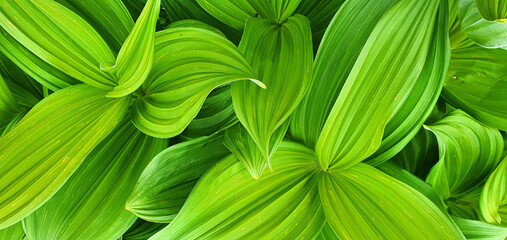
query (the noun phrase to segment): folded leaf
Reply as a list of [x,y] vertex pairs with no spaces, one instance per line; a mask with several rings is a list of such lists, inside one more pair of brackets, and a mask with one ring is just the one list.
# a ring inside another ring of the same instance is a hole
[[459,18],[461,21],[461,28],[462,32],[466,34],[472,40],[479,45],[488,48],[507,48],[507,25],[500,22],[494,22],[483,19],[477,8],[476,0],[459,0]]
[[275,155],[272,162],[274,172],[266,171],[259,180],[252,179],[247,169],[231,155],[222,160],[201,178],[178,215],[169,226],[152,237],[150,240],[167,239],[313,239],[318,235],[325,221],[317,189],[317,177],[318,169],[313,151],[298,144],[283,142]]
[[459,8],[459,1],[453,0],[449,0],[449,34],[451,46],[451,49],[456,49],[468,47],[474,45],[474,42],[465,34],[461,30],[461,21],[458,16]]
[[478,187],[500,162],[503,149],[503,140],[499,131],[493,128],[485,126],[480,123],[461,110],[455,110],[442,119],[431,125],[424,127],[434,133],[438,141],[439,153],[440,157],[438,162],[431,170],[426,180],[444,200],[451,198],[457,199]]
[[332,229],[329,225],[329,224],[326,223],[322,229],[321,232],[316,239],[319,240],[339,240],[339,238],[335,232]]
[[182,27],[186,27],[201,28],[206,29],[219,34],[223,36],[225,36],[220,30],[208,24],[198,20],[190,19],[184,19],[186,20],[181,20],[174,22],[173,22],[166,27],[165,29]]
[[22,224],[20,222],[7,228],[3,229],[0,230],[0,239],[9,240],[21,240],[23,239],[25,235]]
[[36,105],[13,129],[0,139],[0,228],[4,228],[17,222],[46,202],[67,180],[96,145],[109,134],[124,115],[130,102],[130,98],[125,98],[113,100],[105,97],[105,92],[99,89],[84,85],[77,85],[56,92]]
[[451,221],[428,199],[417,191],[397,180],[364,163],[360,163],[343,171],[320,174],[319,183],[319,191],[328,224],[341,239],[418,239],[422,236],[427,239],[464,239],[458,229],[454,227]]
[[248,0],[197,0],[201,7],[205,10],[211,15],[222,22],[235,29],[242,31],[245,25],[246,20],[251,17],[255,17],[256,11],[250,4]]
[[29,239],[52,239],[57,240],[74,239],[117,239],[133,224],[137,217],[125,209],[125,203],[130,193],[134,188],[138,178],[143,170],[155,155],[167,147],[168,139],[155,139],[147,136],[137,130],[127,116],[118,125],[87,157],[65,185],[40,208],[22,220]]
[[435,25],[435,20],[440,0],[420,1],[401,0],[386,12],[377,24],[363,48],[342,89],[325,123],[316,145],[316,152],[322,169],[344,169],[352,166],[374,153],[379,147],[386,123],[409,95],[420,74],[427,57]]
[[278,23],[283,23],[291,17],[301,1],[302,0],[248,0],[250,4],[258,13],[262,18],[269,19],[277,22]]
[[[12,44],[20,51],[28,50],[34,54],[22,54],[17,61],[27,57],[30,59],[36,56],[61,71],[78,80],[96,87],[110,90],[116,83],[113,78],[100,70],[100,64],[104,62],[114,62],[114,56],[106,43],[98,33],[85,21],[75,13],[58,3],[48,0],[20,0],[16,1],[5,1],[0,4],[0,26],[12,37],[9,41],[15,40],[23,45]],[[37,60],[30,60],[30,65],[41,62]],[[8,56],[12,59],[18,56]],[[66,87],[60,83],[59,87]]]
[[507,227],[507,169],[507,157],[501,163],[495,170],[488,179],[485,185],[481,194],[480,205],[482,215],[486,221],[490,223],[502,225]]
[[160,10],[160,0],[148,0],[136,23],[121,48],[113,66],[107,66],[107,64],[112,64],[112,62],[106,62],[101,65],[101,69],[114,75],[118,80],[118,86],[114,87],[113,91],[109,92],[107,97],[122,97],[131,93],[141,86],[148,76],[152,68],[154,57],[155,33],[157,20]]
[[141,218],[149,221],[166,223],[171,222],[179,211],[184,202],[199,178],[210,168],[223,158],[231,153],[222,144],[222,137],[215,135],[210,137],[203,137],[171,146],[156,156],[149,164],[141,175],[136,186],[126,204],[126,208]]
[[450,65],[442,94],[443,98],[450,104],[457,108],[462,109],[480,121],[499,129],[507,131],[507,90],[507,59],[507,50],[499,49],[487,49],[477,46],[473,47],[453,51]]
[[251,135],[265,159],[269,162],[269,148],[271,136],[288,118],[305,94],[311,80],[312,58],[311,32],[309,22],[304,16],[297,15],[288,19],[285,23],[278,25],[269,20],[254,18],[248,20],[245,29],[244,35],[239,47],[254,69],[257,75],[267,87],[267,89],[259,89],[254,84],[247,82],[240,82],[232,84],[232,95],[235,111],[239,120]]
[[4,79],[6,83],[18,104],[22,106],[31,108],[40,101],[43,97],[43,89],[42,85],[30,77],[22,70],[18,67],[4,55],[0,53],[0,73]]
[[493,21],[498,20],[501,22],[503,22],[507,21],[507,1],[503,0],[475,0],[477,7],[479,12],[483,18],[489,21]]
[[167,224],[162,223],[158,223],[148,222],[141,219],[137,219],[135,223],[128,229],[128,231],[123,234],[122,239],[127,240],[145,240],[152,236],[167,226]]
[[3,119],[13,113],[17,113],[20,108],[17,103],[16,100],[7,85],[2,76],[0,76],[0,119]]
[[256,80],[253,71],[242,55],[238,51],[236,47],[224,37],[211,31],[200,28],[171,28],[158,33],[156,38],[155,55],[155,61],[150,75],[140,90],[139,97],[133,105],[132,118],[135,125],[146,134],[157,137],[171,137],[180,134],[197,114],[208,94],[216,87],[229,82],[240,80],[251,80],[262,86],[260,82]]
[[[370,0],[358,0],[356,1],[346,1],[334,17],[327,29],[317,54],[313,68],[312,83],[311,87],[305,97],[292,116],[290,131],[293,137],[310,148],[314,148],[327,118],[336,100],[345,81],[358,57],[360,52],[374,28],[376,24],[382,16],[397,0],[376,1]],[[303,6],[308,1],[301,1]],[[317,7],[314,11],[321,12]]]
[[122,0],[123,3],[130,13],[132,17],[134,20],[138,18],[143,9],[145,5],[147,0]]
[[507,237],[507,227],[503,227],[491,224],[485,223],[485,222],[466,219],[460,218],[454,218],[454,220],[459,227],[462,232],[465,236],[467,240],[505,240]]

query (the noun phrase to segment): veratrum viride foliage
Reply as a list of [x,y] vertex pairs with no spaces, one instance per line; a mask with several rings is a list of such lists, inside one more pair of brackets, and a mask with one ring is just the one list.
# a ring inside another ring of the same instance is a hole
[[507,240],[507,0],[0,0],[0,240],[140,240],[221,239],[418,240]]

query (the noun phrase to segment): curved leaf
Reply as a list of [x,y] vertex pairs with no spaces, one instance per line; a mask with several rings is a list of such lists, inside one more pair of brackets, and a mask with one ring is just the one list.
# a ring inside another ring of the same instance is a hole
[[452,57],[442,95],[447,102],[457,108],[462,109],[480,121],[491,126],[502,130],[507,131],[507,90],[507,54],[507,50],[499,49],[486,49],[476,46],[476,47],[454,50],[452,53]]
[[280,24],[284,22],[291,17],[301,1],[302,0],[248,0],[250,4],[258,13],[260,17],[272,20]]
[[482,215],[487,222],[495,224],[499,224],[507,227],[507,183],[507,157],[501,163],[495,170],[488,179],[485,185],[481,194],[480,205]]
[[[17,1],[3,1],[0,5],[0,26],[13,37],[8,41],[17,41],[22,44],[12,44],[25,54],[20,55],[21,59],[13,60],[19,56],[9,56],[13,61],[18,62],[24,58],[28,57],[31,65],[41,61],[31,60],[36,56],[61,71],[78,80],[96,87],[110,90],[116,83],[113,78],[100,70],[100,63],[105,62],[114,62],[114,56],[106,43],[94,29],[78,15],[60,4],[49,0],[19,0]],[[65,83],[59,83],[59,87],[65,87]],[[34,54],[26,53],[27,50]]]
[[507,1],[505,0],[475,0],[478,10],[482,17],[487,20],[492,21],[498,20],[502,22],[503,22],[507,21]]
[[322,229],[320,234],[319,235],[316,239],[319,240],[339,240],[339,238],[335,232],[332,229],[327,222]]
[[222,22],[235,29],[239,30],[243,30],[246,20],[251,17],[255,17],[256,11],[250,4],[248,0],[197,0],[201,7],[207,11],[211,15]]
[[459,227],[462,232],[465,236],[467,240],[505,240],[507,237],[507,227],[503,227],[491,224],[485,223],[485,222],[466,219],[460,218],[454,218],[454,220]]
[[360,163],[343,171],[325,173],[321,174],[319,180],[319,191],[328,223],[340,239],[417,239],[423,236],[427,239],[464,239],[458,229],[454,227],[451,221],[428,199],[420,193],[401,182],[364,163]]
[[313,151],[298,144],[283,142],[273,158],[273,172],[266,171],[258,181],[250,177],[250,173],[232,156],[226,157],[201,178],[178,215],[169,226],[152,237],[151,240],[168,239],[300,239],[313,239],[318,235],[325,221],[317,189],[316,175],[318,170]]
[[459,0],[459,19],[461,19],[461,28],[462,32],[466,34],[472,40],[479,45],[488,48],[507,48],[507,25],[500,22],[493,22],[483,19],[478,10],[476,4],[476,0]]
[[24,238],[25,234],[23,230],[23,227],[20,221],[19,223],[18,223],[7,228],[3,229],[0,230],[0,239],[7,240],[21,240]]
[[18,104],[24,107],[28,107],[30,108],[37,104],[43,97],[43,86],[31,78],[22,70],[4,55],[0,53],[0,73],[4,79],[6,83]]
[[122,97],[133,92],[142,85],[150,73],[153,64],[154,56],[155,35],[156,25],[160,9],[160,0],[148,0],[136,23],[121,48],[116,59],[114,66],[106,66],[106,64],[112,64],[106,62],[101,65],[101,69],[114,75],[118,80],[118,86],[114,87],[113,91],[108,93],[107,97]]
[[269,162],[269,147],[272,135],[288,118],[305,94],[311,80],[312,50],[310,25],[305,16],[297,15],[290,18],[284,23],[279,26],[269,20],[253,18],[248,20],[245,29],[244,35],[239,47],[253,67],[255,72],[267,87],[267,89],[260,89],[248,82],[240,82],[232,84],[232,96],[235,111],[239,120],[252,137],[263,156]]
[[77,85],[56,92],[36,105],[13,129],[0,139],[0,229],[9,226],[20,220],[43,204],[60,188],[97,144],[109,134],[124,115],[130,102],[130,98],[125,98],[113,100],[105,97],[105,92],[99,89],[84,85]]
[[125,203],[130,193],[134,188],[138,178],[145,167],[157,153],[167,147],[168,140],[151,138],[138,131],[127,116],[118,125],[87,157],[72,176],[58,192],[41,207],[22,220],[24,228],[29,239],[65,240],[90,239],[118,239],[134,222],[137,216],[125,210]]
[[148,222],[141,219],[137,219],[137,220],[128,230],[128,231],[123,234],[122,239],[127,240],[146,240],[167,226],[167,224],[162,223],[158,223]]
[[215,135],[216,136],[198,138],[193,140],[174,145],[159,153],[150,163],[142,173],[135,188],[129,198],[126,205],[126,209],[132,212],[141,218],[150,221],[167,223],[172,221],[180,209],[196,182],[204,173],[221,159],[231,153],[222,144],[222,137]]
[[202,28],[214,32],[223,36],[225,36],[220,30],[208,24],[198,20],[190,19],[184,19],[186,20],[181,20],[174,22],[170,23],[166,28],[167,29],[172,28],[185,27]]
[[420,1],[401,0],[386,12],[377,24],[361,52],[344,85],[325,123],[316,145],[316,152],[322,169],[344,169],[352,166],[369,156],[379,148],[382,136],[386,123],[410,94],[411,90],[420,74],[428,54],[432,36],[435,26],[435,20],[440,0]]
[[16,100],[8,87],[2,76],[0,76],[0,119],[4,119],[6,117],[10,116],[11,113],[15,113],[18,112],[19,108],[20,108],[17,103]]
[[224,37],[211,31],[200,28],[171,28],[158,33],[156,38],[155,55],[155,61],[150,75],[140,90],[139,97],[133,106],[132,117],[134,123],[140,130],[149,135],[157,137],[171,137],[180,134],[197,114],[208,94],[216,87],[229,82],[240,80],[251,80],[262,86],[264,85],[256,80],[251,67],[237,50],[237,48]]

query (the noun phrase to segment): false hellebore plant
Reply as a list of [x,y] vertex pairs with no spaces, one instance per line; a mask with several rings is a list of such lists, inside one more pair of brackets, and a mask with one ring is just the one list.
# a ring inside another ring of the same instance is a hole
[[[507,0],[166,0],[0,0],[0,131],[0,239],[12,239],[262,239],[503,239],[507,238],[507,155],[504,149],[507,127],[507,44]],[[160,19],[171,22],[166,27]]]

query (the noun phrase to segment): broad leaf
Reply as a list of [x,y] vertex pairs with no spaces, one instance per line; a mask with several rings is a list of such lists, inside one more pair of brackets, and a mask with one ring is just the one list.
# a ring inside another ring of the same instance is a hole
[[488,179],[485,185],[481,194],[480,206],[482,215],[486,221],[495,224],[499,224],[507,227],[507,158],[505,158],[501,163],[495,170]]
[[344,171],[324,173],[319,176],[319,191],[328,223],[340,239],[417,239],[423,236],[428,239],[464,239],[448,218],[428,199],[417,191],[397,180],[364,163],[360,163]]
[[199,138],[171,146],[156,156],[142,173],[135,188],[127,201],[126,208],[141,218],[149,221],[166,223],[171,222],[179,211],[197,181],[204,173],[221,159],[231,153],[222,144],[222,137],[215,135],[215,136]]
[[507,131],[507,90],[507,54],[507,50],[499,49],[487,49],[476,46],[475,47],[456,50],[452,51],[452,57],[442,95],[447,102],[457,108],[462,109],[477,119],[491,126]]
[[461,31],[461,20],[458,16],[459,8],[459,0],[448,0],[449,6],[449,35],[450,39],[451,49],[456,49],[468,47],[475,43],[465,34]]
[[133,105],[132,118],[135,125],[142,131],[149,135],[157,137],[171,137],[180,134],[197,114],[208,94],[216,87],[229,82],[240,80],[251,80],[262,86],[264,85],[255,79],[253,71],[242,55],[238,51],[236,47],[224,37],[211,31],[200,28],[171,28],[157,33],[155,45],[155,61],[150,75],[138,93],[139,97]]
[[201,7],[207,11],[211,15],[222,22],[235,29],[242,31],[245,25],[246,20],[251,17],[255,17],[256,11],[250,4],[248,0],[197,0]]
[[7,85],[2,76],[0,76],[0,120],[13,113],[17,113],[20,108],[17,103],[16,100]]
[[223,36],[225,36],[220,30],[208,24],[198,20],[190,19],[184,19],[186,20],[181,20],[174,22],[170,23],[165,29],[182,27],[186,27],[201,28],[214,32]]
[[232,84],[232,95],[234,107],[238,118],[242,124],[251,135],[265,159],[269,162],[269,147],[272,135],[288,118],[305,94],[311,80],[312,58],[311,32],[309,22],[304,16],[297,15],[290,18],[284,23],[279,26],[269,20],[253,18],[247,21],[243,38],[239,46],[240,50],[251,64],[260,80],[266,85],[268,89],[261,89],[249,82],[240,82]]
[[487,223],[484,222],[460,218],[454,218],[454,220],[459,227],[462,232],[465,236],[467,240],[505,240],[507,237],[507,227],[504,227]]
[[232,156],[226,157],[204,175],[194,189],[178,215],[169,226],[152,237],[151,240],[168,239],[242,239],[246,238],[257,239],[313,239],[318,235],[325,221],[317,188],[317,180],[318,168],[313,151],[298,144],[283,142],[275,155],[272,162],[274,172],[266,171],[259,180],[253,179],[243,165]]
[[77,85],[59,91],[46,98],[34,107],[13,129],[0,139],[0,228],[4,228],[20,220],[43,204],[64,184],[94,147],[111,132],[124,115],[130,102],[130,98],[125,98],[113,100],[106,98],[103,90],[84,85]]
[[148,222],[141,219],[137,219],[135,223],[128,229],[128,231],[123,234],[122,239],[127,240],[146,240],[167,226],[167,224],[162,223],[158,223]]
[[327,222],[322,229],[320,233],[316,239],[319,240],[339,240],[339,238],[335,232],[332,229]]
[[459,18],[461,21],[461,28],[462,32],[466,34],[469,38],[479,45],[488,48],[507,48],[507,25],[500,22],[494,22],[483,19],[478,10],[476,4],[476,0],[459,0]]
[[18,67],[4,55],[0,53],[0,73],[4,79],[11,92],[19,105],[31,108],[40,101],[43,97],[43,89],[42,85],[37,82],[33,79],[28,76],[25,72]]
[[503,140],[499,131],[493,128],[485,126],[475,120],[461,110],[455,110],[442,119],[431,125],[424,127],[434,133],[438,141],[439,153],[440,157],[438,162],[431,170],[426,180],[444,200],[451,198],[457,199],[474,191],[495,168],[500,162],[503,149]]
[[280,24],[284,22],[291,17],[301,1],[302,0],[248,0],[250,4],[257,12],[262,18],[269,19],[274,21]]
[[120,50],[113,66],[106,66],[111,63],[105,62],[101,64],[101,69],[114,75],[118,82],[118,86],[114,87],[113,91],[108,93],[107,97],[122,97],[131,93],[141,86],[148,76],[152,67],[154,58],[155,36],[156,24],[160,9],[160,0],[148,0],[146,5],[129,35],[123,44]]
[[498,21],[503,22],[507,21],[507,1],[505,0],[475,0],[478,10],[482,17],[487,20],[491,21],[500,20]]
[[434,31],[437,13],[440,4],[438,0],[420,1],[401,0],[386,12],[377,24],[361,52],[344,85],[325,123],[316,145],[316,152],[322,169],[345,169],[365,159],[379,148],[385,126],[387,122],[409,95],[419,76],[426,60]]
[[[93,86],[105,89],[111,89],[116,83],[115,79],[100,70],[100,64],[104,62],[114,62],[114,56],[106,43],[98,33],[91,26],[75,13],[56,2],[48,0],[20,0],[16,1],[3,1],[0,5],[0,24],[6,33],[10,34],[12,38],[6,37],[5,41],[16,41],[21,44],[11,43],[19,51],[25,52],[29,51],[34,54],[24,53],[19,55],[20,59],[13,59],[18,57],[7,54],[15,63],[28,57],[30,66],[37,63],[41,60],[32,60],[35,56],[72,77]],[[65,87],[65,84],[58,83],[58,87]],[[42,70],[42,74],[48,73]]]
[[166,148],[169,140],[151,138],[138,131],[129,118],[125,117],[107,138],[102,141],[87,157],[65,185],[40,208],[21,221],[29,239],[37,239],[71,240],[80,239],[117,239],[133,224],[137,217],[125,209],[125,204],[130,193],[134,188],[138,178],[146,166],[156,154]]
[[18,223],[7,228],[3,229],[0,230],[0,239],[7,240],[21,240],[24,238],[25,234],[23,230],[23,227],[20,221],[19,223]]

